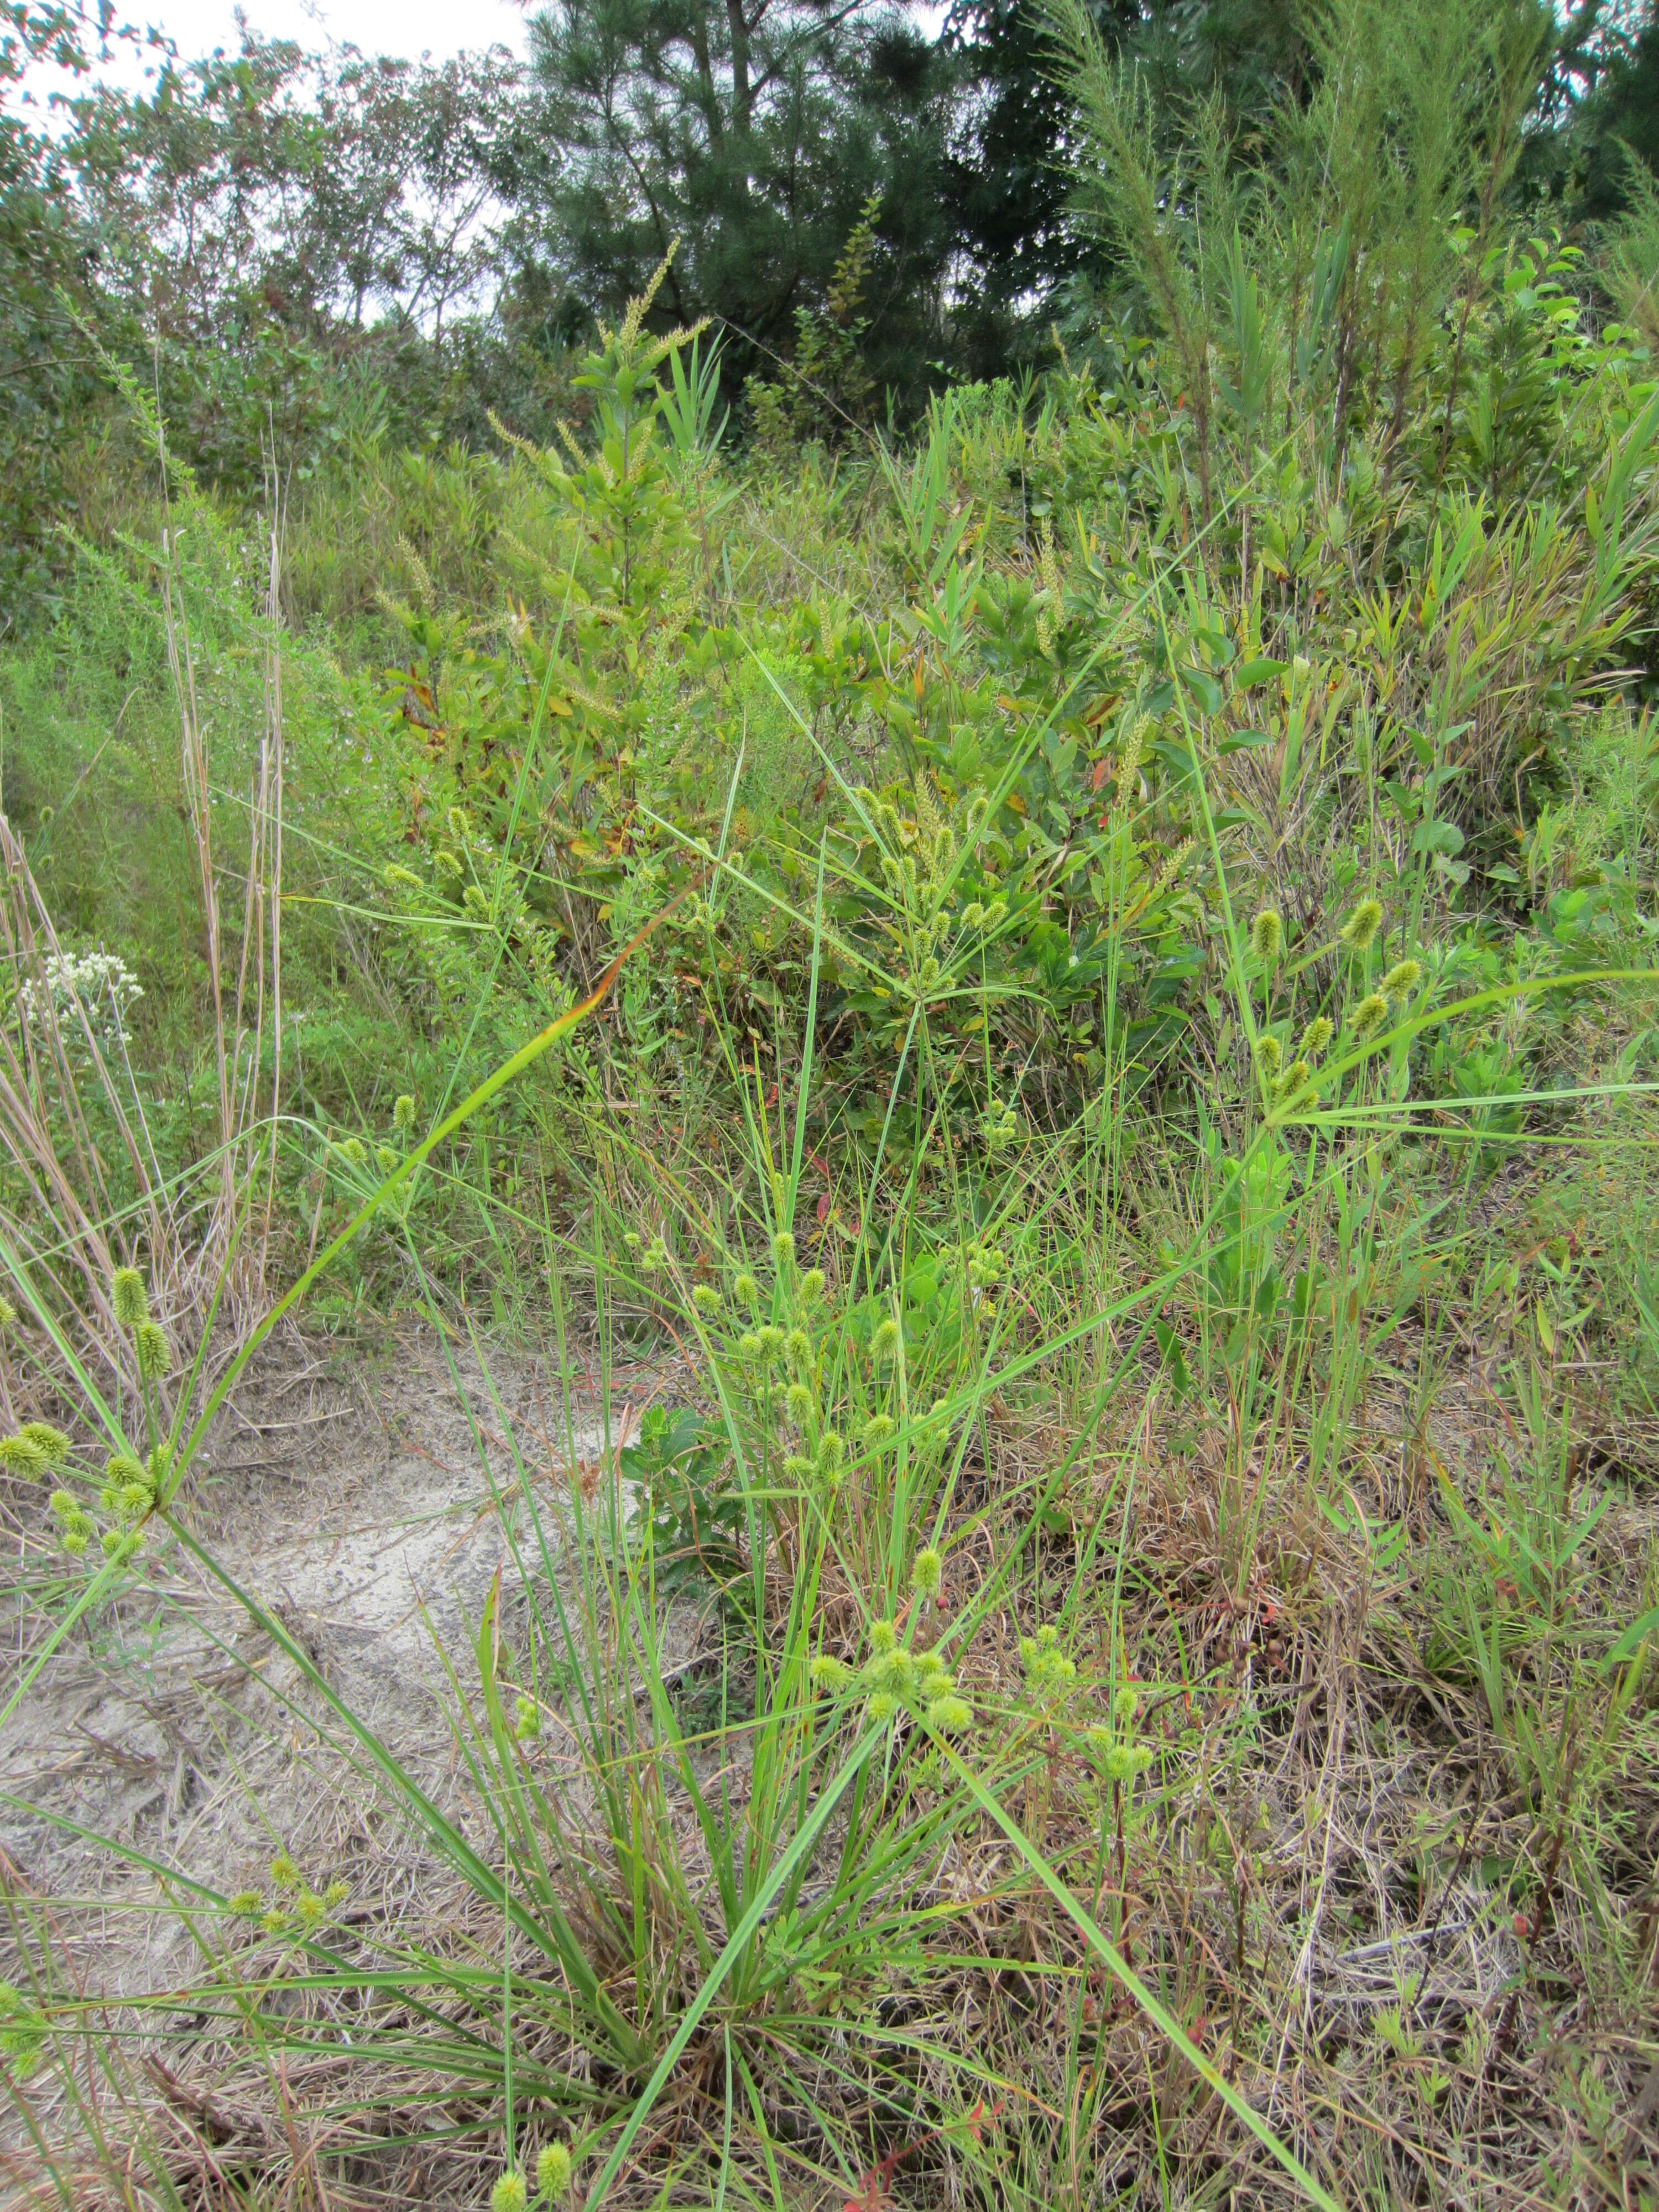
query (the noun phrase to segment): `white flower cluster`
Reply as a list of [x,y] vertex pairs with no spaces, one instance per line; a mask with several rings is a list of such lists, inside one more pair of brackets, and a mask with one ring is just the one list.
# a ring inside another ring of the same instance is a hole
[[125,1016],[143,994],[137,978],[118,955],[93,951],[79,954],[52,954],[46,958],[43,980],[24,981],[18,994],[18,1004],[26,1021],[43,1030],[54,1018],[66,1036],[72,1039],[81,1030],[74,1003],[78,1000],[94,1034],[104,1046],[118,1045],[126,1040]]

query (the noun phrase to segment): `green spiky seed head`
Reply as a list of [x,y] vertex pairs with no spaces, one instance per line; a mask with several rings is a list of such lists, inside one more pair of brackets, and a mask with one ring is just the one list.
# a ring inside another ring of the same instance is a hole
[[844,1457],[844,1445],[842,1438],[836,1431],[830,1430],[825,1431],[820,1441],[817,1454],[817,1470],[827,1480],[838,1480]]
[[376,1161],[383,1175],[389,1176],[401,1164],[401,1156],[391,1146],[381,1144],[377,1146],[375,1154]]
[[785,1330],[775,1324],[766,1324],[758,1331],[763,1352],[769,1362],[775,1361],[783,1350],[787,1340]]
[[944,1663],[935,1652],[927,1651],[917,1655],[915,1661],[916,1677],[920,1686],[930,1694],[933,1693],[932,1686],[945,1674]]
[[1120,1687],[1114,1697],[1114,1714],[1120,1725],[1127,1727],[1135,1717],[1139,1704],[1138,1692],[1133,1686],[1126,1684]]
[[62,1489],[52,1492],[48,1501],[49,1510],[54,1517],[61,1522],[66,1522],[74,1518],[80,1511],[79,1503],[73,1494]]
[[1319,1057],[1329,1043],[1333,1032],[1333,1025],[1328,1018],[1322,1015],[1311,1022],[1305,1030],[1297,1048],[1298,1057],[1311,1062]]
[[786,1475],[790,1480],[799,1483],[809,1482],[815,1472],[815,1462],[810,1456],[800,1453],[793,1453],[785,1455],[784,1468]]
[[368,1158],[367,1148],[360,1139],[355,1136],[349,1136],[340,1142],[337,1148],[342,1156],[355,1166],[361,1167],[366,1165]]
[[477,920],[486,922],[492,917],[489,899],[478,885],[469,884],[463,889],[462,900],[464,908]]
[[897,1648],[897,1637],[894,1623],[885,1620],[878,1620],[872,1623],[869,1632],[869,1642],[872,1653],[878,1657],[891,1654]]
[[804,1328],[797,1328],[788,1333],[786,1344],[787,1355],[792,1364],[799,1368],[803,1367],[810,1362],[811,1352],[811,1341],[809,1334]]
[[1542,1248],[1545,1255],[1556,1268],[1565,1268],[1571,1257],[1571,1248],[1569,1237],[1558,1232],[1547,1237]]
[[64,1431],[46,1421],[32,1420],[23,1425],[19,1433],[37,1445],[49,1467],[59,1466],[67,1460],[70,1448],[70,1439]]
[[562,2143],[552,2143],[544,2147],[539,2154],[536,2172],[538,2186],[542,2194],[550,2200],[566,2195],[572,2185],[573,2163],[570,2150]]
[[326,1911],[323,1899],[309,1891],[302,1891],[295,1901],[295,1913],[301,1928],[308,1932],[319,1927],[326,1917]]
[[142,1480],[124,1485],[118,1494],[118,1509],[125,1519],[135,1521],[150,1510],[155,1502],[155,1493],[147,1478]]
[[798,1292],[802,1306],[809,1310],[817,1305],[825,1295],[826,1279],[824,1270],[816,1267],[805,1272],[800,1277]]
[[136,1267],[116,1268],[112,1277],[111,1287],[112,1303],[116,1321],[122,1328],[133,1328],[149,1317],[148,1297],[143,1276]]
[[966,1700],[954,1694],[948,1694],[935,1698],[926,1706],[925,1717],[927,1725],[935,1732],[945,1735],[959,1734],[971,1727],[973,1721],[972,1708]]
[[711,1316],[720,1311],[723,1303],[718,1291],[709,1285],[699,1284],[694,1287],[690,1296],[695,1310],[705,1316]]
[[898,1709],[898,1701],[891,1693],[879,1691],[867,1700],[866,1711],[870,1722],[878,1726],[884,1726],[893,1719]]
[[792,1268],[795,1255],[793,1234],[785,1229],[777,1232],[772,1239],[772,1253],[775,1264],[781,1273],[787,1273]]
[[77,1515],[64,1526],[61,1541],[63,1551],[73,1557],[78,1557],[84,1553],[94,1530],[94,1523],[86,1515]]
[[463,864],[455,854],[445,848],[440,848],[433,854],[434,864],[442,874],[458,879],[464,872]]
[[1398,963],[1383,976],[1380,988],[1391,1000],[1402,1001],[1407,999],[1420,980],[1422,970],[1420,962],[1407,958]]
[[838,1696],[844,1693],[853,1680],[852,1670],[842,1661],[830,1655],[821,1654],[814,1657],[809,1668],[809,1678],[813,1688],[823,1694]]
[[939,1551],[930,1544],[917,1553],[913,1564],[911,1577],[913,1587],[922,1596],[931,1599],[937,1595],[942,1582],[942,1561]]
[[1272,964],[1277,961],[1282,945],[1283,927],[1279,915],[1270,908],[1265,908],[1256,914],[1252,922],[1250,940],[1252,951],[1257,961],[1264,964]]
[[113,1455],[106,1461],[105,1473],[109,1492],[117,1492],[129,1483],[145,1480],[146,1470],[137,1459],[125,1454]]
[[1382,1031],[1389,1019],[1389,1004],[1387,995],[1380,991],[1367,994],[1353,1011],[1350,1026],[1355,1042],[1361,1045],[1368,1043]]
[[277,1908],[273,1908],[262,1914],[261,1925],[264,1932],[270,1935],[282,1934],[289,1926],[289,1917],[285,1911]]
[[886,1414],[877,1414],[866,1422],[861,1433],[861,1439],[866,1449],[878,1450],[893,1433],[895,1425],[893,1419]]
[[412,1094],[400,1094],[396,1100],[393,1111],[393,1126],[396,1130],[406,1133],[412,1131],[416,1118],[416,1100]]
[[1281,1048],[1276,1037],[1269,1034],[1263,1034],[1257,1038],[1255,1048],[1256,1062],[1263,1075],[1270,1081],[1277,1076],[1281,1064]]
[[48,1462],[39,1444],[21,1432],[0,1440],[0,1465],[10,1474],[26,1480],[40,1480],[47,1471]]
[[523,1739],[534,1740],[540,1736],[541,1721],[538,1705],[534,1698],[520,1695],[516,1701],[514,1723],[516,1733]]
[[16,1309],[7,1297],[0,1295],[0,1327],[9,1328],[16,1322],[17,1317]]
[[976,900],[969,902],[964,908],[961,917],[963,925],[968,930],[976,932],[983,926],[985,909],[981,902]]
[[140,1372],[146,1379],[155,1379],[165,1374],[170,1362],[170,1349],[167,1333],[161,1325],[153,1321],[147,1321],[139,1324],[134,1333],[136,1348]]
[[458,843],[465,843],[470,833],[470,822],[465,811],[460,805],[452,805],[447,813],[447,822],[451,835]]
[[499,2177],[491,2191],[490,2212],[526,2212],[528,2193],[524,2177],[515,2171],[507,2171]]
[[816,1402],[813,1392],[806,1383],[797,1382],[789,1385],[786,1394],[786,1409],[788,1419],[796,1428],[804,1430],[811,1424],[816,1411]]
[[762,1358],[763,1348],[759,1333],[753,1331],[745,1331],[738,1340],[738,1350],[743,1358],[753,1363]]
[[296,1888],[300,1886],[301,1879],[299,1868],[287,1851],[280,1851],[272,1861],[269,1870],[270,1881],[277,1889],[285,1891]]
[[246,1890],[233,1894],[227,1901],[226,1911],[240,1917],[255,1917],[259,1914],[262,1905],[262,1899],[258,1891]]
[[388,887],[402,887],[420,890],[422,885],[420,878],[411,871],[397,863],[387,864],[383,872],[383,879]]
[[872,1357],[879,1362],[893,1358],[898,1352],[901,1340],[899,1323],[890,1316],[882,1321],[874,1331],[872,1340]]
[[1298,1095],[1308,1083],[1311,1072],[1307,1062],[1298,1059],[1285,1070],[1273,1086],[1273,1096],[1276,1102],[1281,1102]]
[[1343,924],[1339,933],[1341,941],[1349,950],[1362,953],[1367,950],[1374,940],[1383,919],[1382,902],[1369,896],[1357,905]]
[[343,1879],[337,1877],[329,1883],[324,1893],[324,1902],[331,1911],[337,1910],[346,1899],[349,1893],[349,1884]]
[[735,1299],[753,1308],[758,1299],[758,1285],[753,1274],[745,1271],[738,1273],[734,1280],[732,1287]]

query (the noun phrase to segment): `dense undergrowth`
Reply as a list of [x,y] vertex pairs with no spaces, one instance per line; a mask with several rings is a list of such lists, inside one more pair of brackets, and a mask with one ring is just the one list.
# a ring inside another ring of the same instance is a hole
[[[1148,118],[1063,10],[1056,26],[1148,327],[1028,383],[952,391],[908,449],[730,448],[708,342],[632,313],[586,364],[585,416],[560,446],[410,456],[374,443],[247,515],[152,471],[80,558],[60,625],[5,651],[4,1379],[19,1713],[77,1645],[112,1668],[217,1586],[282,1663],[222,1728],[307,1741],[319,1790],[366,1789],[410,1856],[398,1899],[312,1833],[274,1832],[234,1886],[177,1853],[166,1814],[98,1848],[189,1929],[190,1984],[110,1993],[98,1978],[100,1894],[53,1892],[51,1805],[8,1782],[11,2170],[42,2203],[520,2203],[538,2187],[602,2203],[1655,2203],[1658,1268],[1652,1233],[1656,756],[1650,725],[1658,416],[1638,224],[1607,271],[1498,214],[1532,66],[1453,8],[1421,13],[1438,73],[1370,110],[1358,62],[1247,191],[1195,124],[1186,194],[1157,191]],[[447,1650],[454,1752],[445,1791],[350,1705],[302,1633],[220,1555],[216,1418],[285,1310],[356,1348],[426,1322],[469,1373],[484,1495],[511,1558],[465,1644]],[[562,1407],[550,1445],[510,1419],[491,1364],[533,1346]],[[641,1416],[610,1384],[623,1358],[657,1377]],[[160,431],[133,394],[108,466]]]

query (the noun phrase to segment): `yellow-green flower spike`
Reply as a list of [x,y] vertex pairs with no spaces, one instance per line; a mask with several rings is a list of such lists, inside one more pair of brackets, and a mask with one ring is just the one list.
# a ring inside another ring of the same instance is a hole
[[1281,1063],[1281,1049],[1277,1039],[1270,1034],[1263,1034],[1255,1040],[1255,1060],[1263,1075],[1271,1082],[1278,1075]]
[[573,2161],[569,2149],[562,2143],[552,2143],[544,2148],[538,2159],[536,2175],[538,2191],[550,2200],[568,2194],[573,2177]]
[[697,1312],[706,1316],[712,1316],[721,1310],[722,1302],[720,1294],[713,1286],[700,1283],[693,1288],[691,1295],[692,1304]]
[[541,1722],[538,1704],[532,1698],[520,1695],[516,1701],[515,1714],[515,1730],[521,1739],[535,1740],[540,1735]]
[[1341,942],[1352,951],[1364,952],[1374,940],[1383,918],[1383,908],[1378,900],[1369,896],[1358,903],[1346,919],[1339,933]]
[[1328,1018],[1322,1015],[1315,1018],[1305,1030],[1297,1048],[1297,1056],[1310,1062],[1317,1059],[1329,1043],[1333,1032],[1333,1025]]
[[1415,988],[1422,975],[1421,964],[1416,960],[1407,958],[1398,963],[1383,976],[1380,988],[1383,994],[1393,1001],[1403,1001]]
[[787,1272],[792,1267],[794,1258],[794,1242],[792,1233],[787,1231],[780,1231],[772,1239],[772,1249],[775,1264],[781,1272]]
[[1382,1031],[1389,1018],[1389,1003],[1388,997],[1381,991],[1370,994],[1360,1001],[1352,1014],[1350,1025],[1354,1042],[1361,1046],[1368,1043]]
[[755,1277],[747,1271],[738,1273],[733,1283],[733,1295],[741,1303],[753,1307],[758,1299],[758,1288]]
[[900,1329],[896,1321],[890,1316],[882,1321],[874,1332],[872,1340],[872,1354],[877,1361],[885,1361],[894,1357],[899,1348]]
[[170,1362],[170,1348],[167,1335],[161,1325],[150,1319],[137,1324],[134,1332],[135,1344],[140,1372],[146,1379],[154,1380],[166,1374]]
[[942,1559],[937,1549],[929,1545],[918,1553],[913,1564],[912,1583],[916,1591],[924,1597],[931,1599],[937,1595],[942,1583]]
[[397,1130],[406,1133],[413,1130],[416,1116],[416,1101],[411,1094],[403,1094],[398,1096],[395,1103],[393,1115],[393,1125]]
[[508,2171],[501,2175],[493,2187],[490,2200],[490,2212],[525,2212],[528,2203],[528,2192],[523,2176],[515,2171]]
[[799,1285],[799,1296],[803,1307],[810,1308],[817,1304],[824,1296],[826,1286],[826,1275],[822,1268],[815,1267],[802,1273]]
[[9,1474],[25,1480],[39,1480],[47,1473],[48,1462],[40,1445],[21,1432],[0,1439],[0,1466]]
[[849,1687],[853,1678],[852,1671],[844,1662],[830,1655],[820,1654],[813,1658],[809,1667],[809,1678],[813,1688],[823,1694],[841,1696]]
[[134,1328],[149,1317],[148,1297],[143,1276],[137,1268],[121,1267],[113,1272],[111,1285],[112,1302],[116,1321],[123,1328]]
[[295,1889],[301,1886],[300,1870],[289,1854],[283,1850],[272,1860],[270,1869],[270,1877],[276,1887],[281,1890]]
[[1272,964],[1277,961],[1282,945],[1283,927],[1279,914],[1269,908],[1263,908],[1254,918],[1251,927],[1251,950],[1257,961],[1264,964]]
[[64,1431],[45,1421],[33,1420],[23,1425],[19,1433],[37,1445],[49,1467],[63,1465],[68,1457],[71,1441]]
[[955,1695],[946,1695],[934,1699],[926,1707],[926,1720],[930,1728],[941,1734],[953,1734],[963,1732],[973,1724],[973,1710],[965,1699]]
[[255,1917],[260,1913],[263,1900],[258,1891],[246,1890],[233,1894],[227,1901],[227,1911],[241,1917]]
[[884,1620],[878,1620],[872,1623],[869,1632],[869,1642],[872,1653],[879,1657],[892,1653],[896,1648],[897,1641],[896,1632],[893,1622]]
[[17,1322],[17,1310],[9,1299],[0,1295],[0,1327],[10,1328]]

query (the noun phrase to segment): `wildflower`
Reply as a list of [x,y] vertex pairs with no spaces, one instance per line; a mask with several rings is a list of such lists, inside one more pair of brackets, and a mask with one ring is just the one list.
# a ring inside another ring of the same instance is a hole
[[352,1135],[341,1141],[337,1148],[340,1153],[354,1166],[362,1167],[366,1165],[368,1156],[366,1147],[359,1138]]
[[1340,941],[1351,951],[1362,953],[1369,949],[1376,936],[1384,916],[1382,903],[1372,896],[1359,902],[1350,915],[1339,933]]
[[720,1294],[711,1285],[701,1284],[695,1286],[691,1293],[692,1304],[696,1311],[707,1316],[711,1316],[720,1310],[722,1303]]
[[416,1101],[411,1094],[400,1094],[396,1100],[393,1113],[393,1126],[398,1130],[405,1133],[413,1130],[416,1116]]
[[1134,1720],[1138,1706],[1138,1693],[1132,1685],[1124,1684],[1116,1692],[1114,1700],[1114,1713],[1120,1725],[1126,1727]]
[[945,1735],[963,1732],[971,1726],[973,1719],[972,1707],[961,1697],[951,1694],[937,1698],[926,1707],[925,1717],[927,1725],[936,1732]]
[[892,1433],[895,1425],[891,1418],[884,1413],[873,1416],[864,1425],[861,1433],[861,1440],[866,1449],[878,1450]]
[[412,872],[398,864],[393,863],[387,866],[383,872],[383,879],[388,887],[406,887],[418,890],[422,888],[421,878]]
[[71,1520],[81,1510],[77,1500],[72,1493],[61,1490],[52,1492],[48,1502],[49,1510],[58,1521]]
[[343,1903],[349,1893],[349,1884],[343,1880],[337,1878],[329,1883],[324,1893],[324,1902],[332,1911]]
[[135,1332],[135,1340],[140,1372],[146,1379],[153,1379],[165,1373],[169,1364],[170,1349],[167,1334],[161,1325],[153,1321],[147,1321],[139,1324]]
[[872,1341],[872,1356],[879,1363],[894,1358],[900,1345],[900,1329],[897,1321],[890,1316],[882,1321],[874,1331]]
[[1305,1030],[1297,1048],[1297,1056],[1310,1062],[1319,1057],[1329,1042],[1333,1031],[1333,1025],[1329,1018],[1322,1015],[1315,1018]]
[[114,1510],[121,1491],[130,1484],[147,1482],[147,1471],[137,1460],[127,1455],[114,1455],[106,1462],[106,1484],[100,1498],[106,1510]]
[[522,2174],[510,2170],[500,2175],[492,2190],[490,2200],[490,2212],[525,2212],[528,2203],[528,2192]]
[[270,1878],[276,1887],[281,1891],[300,1887],[301,1879],[299,1868],[286,1850],[279,1852],[270,1866]]
[[434,854],[434,863],[441,872],[453,878],[459,878],[464,872],[462,863],[453,853],[446,848],[441,848]]
[[48,1464],[46,1455],[33,1440],[21,1432],[0,1440],[0,1466],[11,1474],[29,1480],[37,1480],[46,1473]]
[[792,1480],[802,1483],[810,1480],[815,1471],[815,1462],[805,1454],[794,1453],[787,1455],[784,1463],[785,1474]]
[[823,1268],[815,1267],[802,1273],[798,1287],[799,1301],[803,1308],[809,1309],[816,1305],[823,1297],[826,1286],[826,1277]]
[[514,1723],[515,1730],[521,1739],[532,1740],[538,1738],[541,1731],[541,1723],[538,1706],[536,1699],[520,1695],[516,1701]]
[[571,2153],[562,2143],[552,2143],[544,2148],[538,2157],[536,2172],[538,2190],[548,2198],[551,2199],[567,2194],[571,2186],[573,2170]]
[[998,896],[987,906],[984,919],[984,927],[987,933],[994,933],[1006,917],[1008,908],[1006,900]]
[[308,1932],[320,1924],[325,1917],[325,1908],[322,1899],[308,1890],[301,1892],[295,1903],[295,1916],[302,1929]]
[[1250,939],[1252,952],[1258,962],[1268,965],[1276,963],[1281,948],[1283,930],[1281,918],[1276,911],[1269,908],[1263,908],[1252,921]]
[[928,1695],[943,1694],[943,1690],[951,1685],[943,1663],[935,1652],[928,1651],[916,1656],[915,1670],[919,1686]]
[[1421,964],[1414,959],[1405,959],[1393,966],[1382,978],[1380,988],[1392,1000],[1403,1003],[1419,981],[1422,972]]
[[400,1156],[393,1147],[385,1144],[377,1145],[375,1155],[376,1161],[383,1174],[389,1176],[401,1164]]
[[759,1334],[763,1352],[769,1363],[774,1362],[783,1349],[787,1340],[786,1334],[782,1328],[774,1324],[766,1324],[760,1328]]
[[155,1501],[153,1487],[147,1475],[142,1480],[124,1485],[118,1493],[115,1507],[125,1520],[131,1521],[141,1518],[152,1509]]
[[76,1514],[65,1524],[61,1539],[62,1549],[70,1556],[78,1557],[85,1552],[94,1525],[89,1517],[83,1514]]
[[1297,1096],[1308,1082],[1311,1072],[1305,1060],[1297,1060],[1291,1064],[1279,1079],[1273,1087],[1273,1097],[1277,1103]]
[[828,1654],[819,1654],[813,1658],[809,1668],[809,1679],[813,1688],[823,1695],[841,1696],[849,1687],[853,1679],[852,1670],[842,1661]]
[[787,1355],[792,1364],[798,1368],[805,1366],[810,1360],[811,1351],[811,1337],[805,1329],[798,1328],[789,1332],[786,1344]]
[[261,1918],[261,1926],[266,1934],[276,1935],[283,1932],[289,1924],[287,1914],[280,1909],[273,1908],[264,1912]]
[[448,810],[447,819],[451,835],[457,844],[465,844],[470,834],[470,824],[466,812],[459,805],[453,805]]
[[757,1301],[758,1289],[756,1279],[751,1273],[744,1271],[735,1278],[732,1287],[734,1297],[741,1303],[753,1307]]
[[1281,1048],[1276,1036],[1264,1033],[1256,1039],[1255,1050],[1257,1065],[1266,1079],[1271,1082],[1278,1075],[1281,1062]]
[[261,1897],[257,1891],[245,1890],[234,1894],[227,1901],[227,1911],[242,1917],[254,1917],[259,1914],[262,1904]]
[[48,1466],[59,1466],[68,1458],[71,1441],[64,1432],[47,1422],[34,1420],[24,1424],[19,1433],[38,1447]]
[[772,1239],[772,1249],[774,1261],[780,1273],[787,1273],[793,1265],[794,1258],[794,1243],[792,1232],[782,1229]]
[[762,1356],[763,1346],[760,1336],[756,1331],[744,1332],[738,1341],[738,1351],[744,1358],[750,1361],[758,1361]]
[[872,1623],[869,1633],[869,1641],[872,1652],[878,1657],[891,1654],[897,1647],[896,1632],[893,1623],[884,1620],[878,1620]]
[[867,1719],[878,1726],[886,1725],[893,1719],[898,1709],[898,1700],[888,1692],[878,1692],[867,1699],[866,1710]]
[[1372,992],[1361,1000],[1351,1017],[1350,1027],[1355,1042],[1362,1046],[1370,1042],[1382,1029],[1388,1019],[1389,1008],[1388,997],[1382,992]]
[[985,909],[982,903],[976,900],[969,903],[963,911],[962,921],[963,927],[971,931],[977,931],[982,927],[985,917]]
[[942,1562],[939,1551],[929,1545],[918,1553],[913,1564],[911,1580],[913,1586],[922,1596],[931,1599],[937,1595],[942,1582]]
[[817,1454],[817,1464],[820,1475],[831,1483],[838,1481],[844,1455],[844,1445],[839,1434],[832,1430],[827,1430],[820,1440]]
[[143,1277],[135,1267],[119,1267],[113,1272],[111,1286],[112,1305],[116,1322],[123,1328],[132,1328],[149,1318],[148,1299]]

